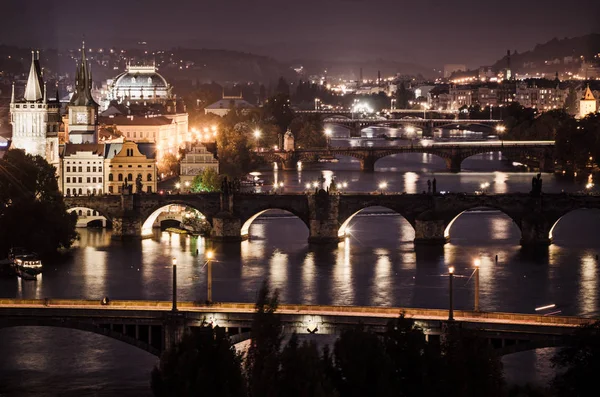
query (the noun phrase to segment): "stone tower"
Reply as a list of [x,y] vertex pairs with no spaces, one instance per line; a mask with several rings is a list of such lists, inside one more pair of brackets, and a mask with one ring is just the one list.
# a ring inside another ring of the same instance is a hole
[[77,66],[76,77],[75,91],[70,101],[68,108],[69,136],[69,142],[78,144],[85,143],[97,143],[98,104],[94,100],[91,93],[92,87],[92,74],[86,58],[85,49],[85,44],[83,44],[81,50],[81,59]]
[[294,137],[291,131],[288,128],[288,130],[284,135],[283,150],[286,151],[293,151],[295,150],[295,146]]
[[18,99],[15,98],[15,90],[13,85],[10,107],[11,122],[13,131],[11,149],[23,149],[27,154],[43,156],[50,164],[58,165],[58,133],[61,121],[58,97],[54,100],[48,100],[39,60],[39,52],[32,51],[32,61],[23,97]]
[[583,118],[589,114],[597,112],[597,104],[596,99],[593,94],[588,84],[586,88],[582,99],[580,99],[580,105],[579,118]]

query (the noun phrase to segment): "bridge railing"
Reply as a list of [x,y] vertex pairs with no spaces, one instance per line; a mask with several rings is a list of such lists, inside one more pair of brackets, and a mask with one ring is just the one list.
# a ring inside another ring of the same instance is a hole
[[[432,309],[391,307],[307,305],[283,304],[278,307],[278,312],[284,314],[323,315],[368,317],[381,318],[394,318],[403,313],[407,318],[420,319],[434,319],[445,320],[448,316],[448,309]],[[102,305],[100,300],[36,299],[0,299],[0,308],[33,308],[46,307],[72,309],[96,309],[157,310],[166,311],[171,310],[172,303],[168,301],[116,300],[112,301],[107,305]],[[454,312],[455,318],[459,320],[481,322],[490,322],[553,326],[563,326],[574,327],[590,323],[595,320],[590,318],[567,316],[546,316],[533,314],[493,312],[479,312],[458,310]],[[236,312],[247,313],[255,311],[255,305],[251,303],[215,303],[208,305],[197,302],[178,302],[179,311],[224,312]]]

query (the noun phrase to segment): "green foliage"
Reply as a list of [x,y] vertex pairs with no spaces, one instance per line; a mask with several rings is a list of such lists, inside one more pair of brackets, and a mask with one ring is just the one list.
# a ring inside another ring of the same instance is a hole
[[221,190],[221,185],[222,179],[221,177],[214,168],[205,168],[201,173],[195,176],[191,183],[190,190],[195,193],[212,192],[217,192]]
[[442,386],[446,396],[467,397],[487,396],[489,397],[502,396],[504,392],[504,379],[501,361],[492,348],[485,339],[479,338],[475,332],[461,328],[457,325],[448,326],[442,346],[442,362],[443,369],[440,373],[442,377]]
[[600,320],[591,324],[585,325],[576,330],[572,337],[569,338],[565,347],[560,350],[552,359],[553,364],[559,371],[552,382],[553,388],[559,397],[566,396],[572,397],[589,396],[592,391],[597,389],[597,381],[596,377],[600,370]]
[[219,133],[217,137],[217,150],[221,173],[230,177],[230,178],[239,177],[248,173],[251,168],[252,162],[251,154],[253,143],[250,139],[247,129],[247,125],[238,124],[234,127],[224,127]]
[[295,119],[294,119],[290,127],[291,130],[295,138],[295,146],[298,148],[322,148],[327,146],[327,138],[324,133],[324,129],[323,122],[319,115],[306,115]]
[[245,385],[240,356],[236,352],[224,330],[219,328],[203,327],[203,328],[186,333],[177,345],[163,354],[158,365],[153,370],[151,376],[151,386],[154,396],[160,397],[209,396],[239,397],[245,395]]
[[297,335],[294,333],[286,345],[281,354],[280,380],[279,395],[289,397],[331,397],[336,396],[335,390],[326,370],[326,362],[321,359],[318,347],[315,341],[299,343]]
[[60,193],[55,175],[56,170],[41,157],[29,155],[20,150],[10,150],[0,162],[0,257],[5,256],[10,247],[23,247],[29,250],[37,252],[42,255],[49,255],[62,248],[69,248],[78,235],[75,230],[76,220],[76,215],[67,213],[62,194]]
[[280,317],[275,312],[279,304],[278,290],[271,293],[268,284],[264,282],[259,292],[255,307],[256,311],[253,317],[251,332],[251,341],[246,360],[246,372],[248,379],[249,397],[273,397],[278,396],[280,351],[283,336]]
[[414,100],[414,95],[413,91],[407,90],[404,82],[401,83],[397,90],[396,95],[396,101],[397,99],[396,107],[399,109],[409,109],[409,101]]
[[267,116],[272,119],[279,129],[279,133],[281,134],[285,133],[294,117],[291,107],[290,99],[289,95],[280,93],[268,99],[265,105],[265,112]]

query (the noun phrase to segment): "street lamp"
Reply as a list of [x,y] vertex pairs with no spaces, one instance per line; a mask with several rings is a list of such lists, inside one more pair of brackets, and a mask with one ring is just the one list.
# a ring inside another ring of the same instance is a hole
[[455,270],[453,266],[450,266],[448,270],[449,274],[449,314],[448,321],[454,321],[453,304],[453,284],[454,270]]
[[475,288],[474,307],[474,311],[478,312],[479,310],[479,280],[480,261],[479,259],[475,259],[474,263],[475,269]]
[[190,181],[185,181],[184,184],[186,188],[186,190],[190,191],[189,190],[190,186],[190,184],[191,186]]
[[261,135],[261,131],[257,129],[253,132],[256,142],[257,151],[258,151],[259,145],[259,140]]
[[176,258],[172,258],[172,311],[175,312],[177,311],[177,260]]
[[178,181],[175,185],[175,187],[178,191],[181,187],[181,185]]
[[498,133],[502,133],[506,131],[506,127],[502,125],[497,125],[499,126],[495,126],[497,127],[495,128]]
[[208,251],[207,251],[205,255],[207,260],[206,265],[207,263],[207,303],[212,303],[212,260],[214,256],[214,252],[210,250]]
[[392,111],[395,110],[396,100],[396,98],[392,98],[391,101],[391,109]]
[[319,98],[315,98],[315,111],[318,111],[319,109],[319,104],[320,100]]
[[379,183],[379,186],[378,186],[381,191],[381,194],[384,194],[384,190],[387,189],[387,182],[383,182]]

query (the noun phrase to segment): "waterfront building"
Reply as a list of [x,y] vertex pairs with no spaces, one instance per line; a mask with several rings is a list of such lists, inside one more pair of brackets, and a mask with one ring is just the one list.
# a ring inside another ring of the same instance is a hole
[[[137,193],[152,193],[157,191],[156,145],[153,143],[138,143],[131,141],[126,141],[122,143],[111,143],[105,145],[105,153],[104,176],[106,191],[109,194],[121,194],[124,184],[133,186],[132,192]],[[140,180],[143,188],[138,192],[136,181]]]
[[254,106],[245,100],[243,98],[241,94],[238,96],[225,96],[224,94],[220,100],[205,107],[205,114],[211,113],[220,116],[224,116],[228,114],[231,109],[247,110],[254,109]]
[[536,108],[542,111],[557,109],[563,108],[568,92],[568,90],[560,88],[558,84],[553,87],[539,87],[535,84],[519,83],[516,88],[516,101],[520,103],[522,106]]
[[450,87],[449,91],[451,107],[452,110],[457,110],[464,106],[468,107],[473,104],[473,90],[471,86],[457,86],[455,85]]
[[190,145],[186,153],[181,160],[180,165],[180,181],[185,184],[186,181],[191,183],[195,176],[201,174],[206,169],[212,169],[219,173],[219,163],[212,153],[207,150],[206,146],[200,143],[195,143],[197,144]]
[[104,166],[105,144],[67,144],[63,147],[61,170],[62,168],[61,188],[62,192],[67,196],[95,195],[104,193]]
[[47,90],[43,80],[42,71],[39,61],[39,52],[32,51],[32,59],[23,97],[18,99],[15,96],[15,87],[13,83],[10,107],[10,120],[12,127],[12,138],[11,149],[23,149],[28,154],[41,156],[51,164],[58,168],[59,162],[59,149],[58,134],[61,122],[60,111],[60,104],[57,97],[53,99],[48,99]]
[[583,118],[589,114],[597,112],[597,101],[588,85],[584,91],[583,97],[580,99],[579,114],[579,118]]

